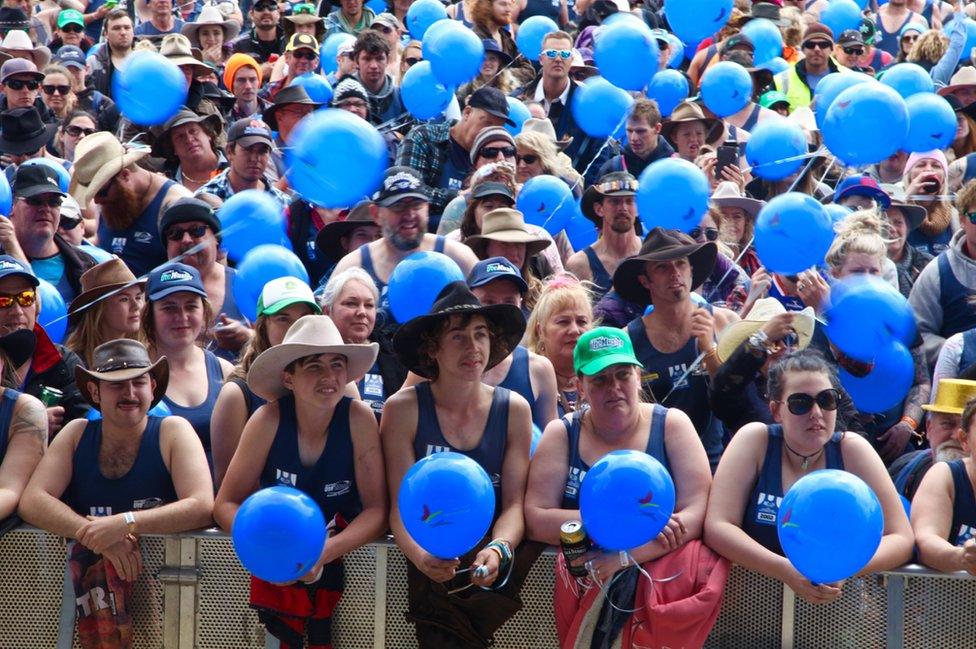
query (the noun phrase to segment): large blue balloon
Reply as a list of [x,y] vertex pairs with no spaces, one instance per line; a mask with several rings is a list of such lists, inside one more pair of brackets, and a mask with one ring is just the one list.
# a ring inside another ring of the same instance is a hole
[[[370,197],[379,185],[388,162],[388,150],[383,136],[369,123],[348,111],[337,109],[321,109],[303,119],[296,128],[292,146],[286,149],[286,176],[291,186],[304,198],[320,206],[333,208],[350,206],[365,198]],[[340,150],[342,155],[335,155]]]
[[652,163],[640,175],[636,201],[639,215],[646,232],[657,226],[668,229],[678,229],[686,232],[699,225],[707,209],[710,194],[708,181],[701,169],[689,162],[679,158],[666,158]]
[[910,351],[901,342],[891,341],[886,346],[876,351],[870,372],[864,376],[855,376],[842,367],[839,372],[840,381],[860,412],[880,414],[902,403],[915,380],[914,362]]
[[830,584],[846,579],[856,574],[868,564],[880,545],[884,527],[883,511],[877,496],[865,482],[853,474],[842,470],[827,469],[814,472],[797,480],[787,493],[780,506],[777,525],[779,538],[785,554],[796,569],[814,584]]
[[668,42],[670,50],[670,54],[667,67],[676,69],[681,67],[685,56],[686,49],[685,45],[677,36],[669,32],[663,35]]
[[852,0],[831,0],[830,4],[824,10],[820,12],[820,22],[831,29],[835,37],[839,37],[842,32],[849,29],[857,30],[863,17],[859,6]]
[[[775,75],[784,71],[790,67],[790,65],[786,60],[781,57],[777,56],[759,65],[758,67],[764,69],[771,71]],[[819,83],[818,88],[819,90]]]
[[38,322],[53,342],[59,344],[63,342],[68,324],[66,303],[58,289],[45,280],[38,278],[39,284],[37,291],[40,304],[40,313],[38,317]]
[[[149,409],[147,413],[149,416],[164,417],[171,416],[172,412],[168,405],[163,401],[159,401],[156,405]],[[89,421],[95,421],[103,419],[101,412],[93,408],[90,408],[85,418]]]
[[790,192],[773,198],[761,209],[756,221],[755,232],[755,242],[757,253],[765,268],[771,272],[783,274],[795,274],[821,264],[834,238],[831,219],[819,202],[810,196],[797,192]]
[[448,107],[454,94],[453,89],[443,85],[433,72],[430,61],[421,61],[408,69],[402,80],[400,92],[404,104],[409,112],[416,118],[422,120],[427,120],[441,115]]
[[232,535],[235,550],[242,565],[259,579],[276,583],[292,582],[308,573],[318,561],[325,546],[327,535],[323,513],[315,501],[302,491],[288,486],[279,485],[257,491],[246,499],[237,512],[233,522]]
[[136,124],[144,126],[153,126],[163,124],[173,116],[186,101],[188,91],[186,80],[180,68],[168,59],[157,53],[143,50],[134,52],[114,74],[112,82],[114,99],[124,117]]
[[578,125],[587,135],[597,138],[606,138],[612,135],[622,135],[625,131],[626,118],[635,100],[629,93],[615,86],[601,77],[593,77],[576,90],[571,106],[573,115]]
[[631,550],[653,540],[665,526],[675,508],[675,488],[671,476],[659,461],[643,452],[631,450],[616,450],[609,453],[597,461],[585,475],[580,490],[580,511],[583,524],[591,538],[603,549],[615,551]]
[[230,259],[235,262],[244,258],[248,252],[259,245],[272,244],[291,246],[285,231],[286,225],[282,205],[273,197],[264,190],[245,190],[232,195],[219,209],[217,215],[221,224],[221,245],[227,252]]
[[[966,41],[959,55],[959,62],[962,63],[969,60],[971,55],[972,50],[976,45],[976,21],[965,17],[966,35]],[[950,33],[950,28],[947,24],[944,28],[944,33]]]
[[754,57],[754,62],[757,66],[768,62],[777,57],[782,57],[783,46],[782,35],[778,27],[771,21],[764,18],[750,20],[741,30],[752,42],[755,48]]
[[852,87],[840,93],[828,110],[822,129],[824,142],[830,152],[848,166],[861,166],[879,162],[889,157],[904,147],[909,128],[908,110],[904,100],[892,89],[878,82],[865,87]]
[[70,182],[70,174],[64,166],[50,158],[43,157],[39,158],[33,158],[24,162],[19,166],[27,166],[38,165],[46,167],[54,171],[58,178],[59,186],[62,192],[68,193]]
[[881,83],[892,88],[901,96],[906,99],[917,93],[929,93],[934,92],[934,83],[929,73],[922,67],[913,63],[899,63],[886,70],[881,79]]
[[669,69],[657,72],[651,80],[646,93],[648,97],[656,101],[663,117],[669,117],[676,106],[689,97],[689,85],[687,77],[676,70]]
[[700,90],[704,103],[712,112],[721,117],[727,117],[738,112],[747,106],[752,99],[753,89],[753,81],[751,75],[742,65],[729,61],[722,61],[712,66],[704,73],[700,85]]
[[423,57],[428,60],[435,76],[446,86],[456,86],[464,83],[475,77],[479,72],[485,56],[485,49],[481,39],[474,32],[457,21],[450,21],[458,26],[453,29],[439,30],[436,35],[427,37],[423,43]]
[[319,74],[309,72],[298,76],[292,81],[290,85],[303,87],[312,100],[327,106],[331,101],[333,94],[333,89],[326,78]]
[[807,142],[805,133],[799,125],[782,117],[766,119],[760,122],[752,132],[750,138],[746,144],[746,158],[752,169],[752,174],[768,180],[781,180],[796,172],[806,161],[801,157],[807,153]]
[[665,0],[664,7],[665,15],[673,33],[686,43],[696,42],[713,35],[721,29],[728,21],[731,16],[733,5],[733,0],[699,0],[692,2],[688,0]]
[[647,86],[658,67],[659,50],[656,42],[646,25],[632,21],[623,21],[602,30],[596,38],[594,50],[595,62],[601,73],[609,82],[624,90],[641,91]]
[[406,25],[412,37],[417,40],[423,40],[425,36],[427,29],[437,21],[447,18],[447,13],[443,4],[437,0],[417,0],[410,5],[407,12],[406,19]]
[[576,203],[569,185],[559,178],[549,175],[539,175],[528,180],[523,186],[517,198],[516,208],[523,213],[526,223],[543,227],[552,235],[558,234],[576,214]]
[[574,250],[580,250],[596,242],[598,238],[598,233],[592,221],[586,218],[579,210],[578,204],[575,215],[566,225],[564,229]]
[[237,267],[237,271],[232,284],[233,295],[240,312],[252,322],[256,319],[257,301],[266,283],[272,280],[288,276],[297,277],[308,283],[309,279],[307,271],[302,263],[294,253],[279,245],[264,244],[257,247],[248,252]]
[[450,283],[464,279],[464,275],[454,260],[441,253],[429,251],[419,251],[413,253],[397,264],[390,278],[387,295],[392,313],[398,322],[404,323],[418,316],[428,313],[442,289]]
[[473,548],[489,529],[495,509],[495,496],[491,479],[482,467],[471,458],[456,452],[440,452],[422,458],[407,471],[402,480],[398,496],[399,513],[404,526],[414,541],[430,554],[441,559],[452,559],[462,556]]
[[327,37],[322,44],[320,51],[320,60],[323,73],[327,74],[336,72],[338,68],[337,56],[339,48],[346,44],[355,42],[355,37],[350,34],[343,32],[332,34]]
[[822,128],[826,117],[827,111],[839,94],[850,87],[873,80],[871,77],[865,74],[846,71],[828,74],[818,83],[814,96],[814,108],[817,125]]
[[915,339],[917,330],[914,314],[906,298],[888,282],[877,278],[855,276],[844,279],[834,285],[831,292],[831,304],[825,315],[828,323],[826,332],[832,343],[846,354],[862,361],[869,361],[892,340],[908,345]]
[[525,121],[532,117],[527,106],[520,100],[507,95],[506,99],[509,106],[509,118],[516,124],[513,126],[507,123],[503,127],[513,136],[520,134]]
[[516,44],[519,51],[530,61],[537,61],[541,53],[543,40],[546,35],[559,30],[558,25],[551,19],[545,16],[537,15],[526,19],[520,23],[516,36]]
[[13,198],[11,188],[8,180],[5,174],[0,174],[0,214],[7,216],[11,215]]
[[956,124],[955,114],[950,104],[942,97],[934,93],[917,93],[906,100],[909,119],[909,130],[903,149],[910,152],[922,152],[947,148],[952,142],[955,136]]
[[823,207],[830,217],[835,227],[837,223],[842,221],[855,211],[854,210],[846,206],[835,203],[829,203]]

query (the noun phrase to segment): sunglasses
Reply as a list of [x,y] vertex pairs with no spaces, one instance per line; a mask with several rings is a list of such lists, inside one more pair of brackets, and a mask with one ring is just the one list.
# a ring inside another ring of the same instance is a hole
[[20,197],[25,203],[32,207],[40,207],[45,206],[55,208],[59,208],[62,203],[62,197],[57,195],[52,195],[46,198],[42,196]]
[[87,136],[92,134],[96,132],[96,129],[90,128],[86,128],[75,125],[69,125],[65,128],[65,132],[69,135],[73,137],[78,137]]
[[812,410],[814,403],[824,411],[833,411],[837,410],[839,402],[839,392],[835,389],[827,389],[822,391],[815,396],[803,393],[797,393],[789,395],[786,400],[788,411],[794,415],[804,415],[808,413]]
[[40,81],[35,80],[12,79],[5,82],[6,86],[14,90],[21,90],[25,87],[32,91],[37,90],[40,86]]
[[524,155],[517,155],[515,160],[519,163],[523,163],[530,165],[535,164],[539,160],[539,156],[534,154],[528,154]]
[[59,229],[66,231],[74,230],[83,221],[79,218],[74,218],[63,215],[61,215],[59,225]]
[[60,94],[61,96],[65,96],[69,93],[71,89],[69,85],[63,85],[43,84],[42,88],[45,94],[49,95]]
[[915,41],[919,38],[919,35],[915,34],[910,34],[902,37],[902,41],[906,40],[914,42]]
[[697,240],[704,234],[705,238],[709,241],[717,241],[719,234],[719,230],[715,228],[707,228],[703,229],[700,227],[696,227],[689,232],[689,236]]
[[422,61],[422,58],[418,57],[409,57],[404,59],[408,67],[412,67],[414,65]]
[[108,180],[104,186],[95,194],[96,198],[106,198],[110,192],[112,187],[116,181],[116,176],[114,176]]
[[297,59],[302,59],[311,61],[315,59],[318,55],[318,54],[310,50],[302,48],[291,52],[292,56]]
[[209,228],[205,225],[196,225],[185,228],[179,228],[175,227],[168,229],[165,235],[168,240],[174,242],[181,241],[186,233],[190,234],[191,238],[196,239],[202,238],[207,232]]
[[968,218],[968,219],[970,223],[976,225],[976,212],[969,212],[964,215]]
[[59,28],[61,32],[72,33],[79,33],[83,31],[83,27],[72,23],[73,24],[68,24],[63,27]]
[[505,147],[483,147],[479,152],[479,157],[492,159],[497,158],[499,154],[506,158],[514,158],[516,155],[516,148],[509,146]]
[[844,53],[851,56],[863,56],[864,52],[864,48],[857,48],[854,47],[850,48],[843,48]]
[[823,40],[818,40],[816,41],[808,41],[803,43],[802,47],[805,49],[819,49],[826,50],[831,49],[833,45],[831,42]]
[[543,53],[547,58],[551,59],[555,59],[560,58],[564,60],[570,59],[572,55],[572,50],[568,50],[546,49]]
[[16,294],[8,294],[0,293],[0,309],[7,309],[13,306],[15,301],[22,307],[29,307],[33,306],[36,300],[36,292],[32,289],[28,289]]

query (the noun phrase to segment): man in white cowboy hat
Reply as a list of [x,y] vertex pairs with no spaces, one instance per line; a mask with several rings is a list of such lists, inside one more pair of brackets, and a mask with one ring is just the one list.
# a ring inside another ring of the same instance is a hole
[[601,176],[614,171],[624,171],[638,178],[646,167],[655,161],[673,156],[675,151],[665,138],[661,137],[662,117],[657,102],[641,96],[635,102],[628,116],[626,124],[626,145],[621,149],[619,154],[610,159],[600,170]]
[[976,68],[970,65],[960,67],[951,78],[949,84],[936,90],[940,96],[955,96],[963,107],[968,106],[976,101]]
[[[219,65],[223,65],[224,59],[223,48],[235,39],[240,31],[241,26],[238,22],[226,19],[216,5],[205,5],[195,20],[182,26],[180,32],[190,40],[192,46],[200,48],[203,59]],[[222,39],[218,36],[222,31]]]
[[82,139],[76,147],[72,177],[69,191],[79,204],[87,208],[92,200],[101,210],[98,228],[99,246],[123,259],[136,276],[145,275],[153,268],[166,261],[166,251],[158,229],[159,216],[167,206],[190,193],[180,185],[160,174],[149,171],[135,164],[149,153],[148,149],[126,149],[113,134],[106,132],[97,132]]
[[139,25],[135,31],[135,36],[161,36],[174,33],[179,33],[185,24],[183,20],[176,18],[174,13],[173,0],[149,0],[150,19]]
[[15,58],[27,59],[35,64],[38,69],[42,69],[51,61],[51,51],[46,46],[33,44],[29,35],[25,31],[17,30],[11,30],[4,38],[0,46],[0,52]]

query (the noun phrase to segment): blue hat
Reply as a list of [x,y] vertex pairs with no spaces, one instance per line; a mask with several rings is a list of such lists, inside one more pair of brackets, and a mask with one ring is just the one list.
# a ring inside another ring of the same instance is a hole
[[86,68],[86,58],[85,54],[79,47],[71,45],[62,45],[56,52],[55,61],[60,63],[66,67],[74,67],[82,69]]
[[890,198],[886,192],[881,189],[877,181],[872,177],[865,175],[857,175],[845,178],[837,185],[833,199],[836,204],[846,196],[853,195],[857,195],[866,196],[874,200],[886,210],[890,205]]
[[512,57],[501,49],[500,45],[493,39],[483,39],[482,42],[486,53],[492,53],[499,57],[501,61],[501,65],[505,66],[512,62]]
[[18,260],[8,255],[0,255],[0,280],[10,276],[19,275],[25,278],[36,288],[39,284],[39,280],[29,267]]
[[528,289],[528,285],[523,278],[519,269],[504,257],[499,256],[486,259],[477,263],[472,269],[467,280],[469,288],[474,288],[482,286],[499,279],[504,279],[514,282],[523,295]]
[[179,292],[191,292],[206,298],[208,297],[198,270],[186,264],[171,262],[159,266],[150,272],[147,287],[148,301],[157,301],[172,294]]

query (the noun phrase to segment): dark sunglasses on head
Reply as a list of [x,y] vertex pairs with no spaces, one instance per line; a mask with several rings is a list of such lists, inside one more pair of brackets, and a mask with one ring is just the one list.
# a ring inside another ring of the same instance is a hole
[[824,50],[831,49],[833,45],[830,41],[820,40],[814,41],[808,41],[803,43],[802,47],[805,49],[820,49]]
[[490,159],[496,158],[500,153],[506,158],[513,158],[516,154],[516,148],[509,146],[504,147],[484,147],[479,150],[479,157],[489,158]]
[[60,218],[59,227],[61,230],[68,231],[75,229],[79,225],[80,225],[83,219],[70,217],[62,214]]
[[835,389],[830,388],[822,391],[815,396],[803,393],[797,393],[789,395],[786,400],[788,411],[794,415],[805,415],[811,411],[815,402],[823,411],[832,411],[837,410],[839,401],[839,392]]
[[194,225],[186,228],[173,227],[168,230],[165,235],[168,240],[174,242],[181,241],[186,233],[190,234],[191,238],[198,239],[204,236],[207,232],[209,228],[205,225]]
[[22,90],[25,86],[30,90],[37,90],[40,86],[40,82],[36,80],[11,79],[5,82],[6,86],[14,90]]
[[707,228],[703,229],[699,227],[696,227],[689,232],[689,236],[696,240],[702,237],[703,233],[707,241],[715,241],[718,239],[719,233],[718,229],[714,228]]
[[15,294],[0,293],[0,309],[7,309],[13,306],[15,301],[22,307],[29,307],[34,305],[36,298],[36,294],[34,289],[28,289]]
[[318,55],[314,52],[310,50],[302,48],[291,52],[292,56],[297,59],[314,60]]
[[73,23],[65,25],[64,27],[59,28],[61,32],[74,33],[79,33],[83,31],[83,27]]
[[253,11],[258,12],[271,12],[277,10],[277,5],[273,3],[261,3],[253,6]]
[[408,67],[411,67],[416,64],[422,61],[422,58],[418,57],[408,57],[404,59]]
[[51,207],[60,207],[62,203],[62,197],[58,195],[51,195],[46,197],[42,196],[33,196],[24,198],[20,198],[31,207],[40,207],[44,206]]
[[69,93],[71,89],[69,85],[42,84],[43,91],[48,95],[60,94],[61,96],[65,96]]
[[96,132],[96,129],[90,128],[81,127],[76,125],[69,125],[65,127],[65,132],[69,135],[73,137],[78,137],[87,136],[92,134]]
[[305,14],[314,15],[315,11],[314,5],[309,3],[302,3],[295,5],[292,9],[292,15],[300,15]]
[[851,47],[847,48],[843,48],[844,53],[851,56],[863,56],[864,53],[864,49],[859,47]]
[[527,154],[523,155],[517,155],[516,159],[518,163],[524,163],[529,165],[534,164],[539,160],[539,156],[534,154]]

